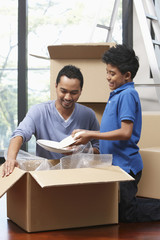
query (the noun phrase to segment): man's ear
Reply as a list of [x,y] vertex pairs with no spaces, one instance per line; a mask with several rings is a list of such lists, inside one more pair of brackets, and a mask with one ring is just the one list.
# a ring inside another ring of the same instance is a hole
[[58,84],[56,82],[55,84],[55,88],[57,88]]

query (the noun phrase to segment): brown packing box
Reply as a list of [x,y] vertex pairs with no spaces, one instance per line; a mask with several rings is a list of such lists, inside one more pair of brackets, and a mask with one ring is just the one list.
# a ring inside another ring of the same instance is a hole
[[154,198],[160,199],[160,184],[159,186],[160,180],[160,147],[154,147],[150,148],[141,149],[140,152],[140,154],[141,154],[144,166],[144,168],[142,173],[142,177],[139,183],[138,187],[138,191],[137,196],[143,197]]
[[141,149],[146,148],[155,147],[160,146],[160,130],[159,126],[160,122],[160,113],[159,111],[155,112],[154,111],[150,112],[151,111],[147,111],[142,113],[142,131],[140,140],[138,145]]
[[48,49],[51,61],[51,65],[50,69],[51,73],[50,79],[51,83],[50,82],[51,90],[51,99],[56,99],[55,83],[57,75],[61,68],[66,65],[71,64],[76,66],[80,68],[84,77],[84,85],[82,93],[79,99],[79,102],[93,102],[95,103],[102,102],[106,103],[109,95],[109,89],[107,89],[106,80],[106,66],[101,60],[103,53],[109,49],[110,47],[115,45],[115,43],[101,43],[97,44],[70,44],[58,45],[48,46]]
[[7,191],[7,216],[15,223],[28,232],[33,232],[70,228],[109,224],[113,224],[118,223],[118,182],[132,180],[134,179],[118,167],[110,166],[103,168],[87,168],[71,169],[55,170],[33,171],[24,171],[16,167],[14,171],[10,176],[3,178],[1,177],[3,165],[0,169],[0,197]]

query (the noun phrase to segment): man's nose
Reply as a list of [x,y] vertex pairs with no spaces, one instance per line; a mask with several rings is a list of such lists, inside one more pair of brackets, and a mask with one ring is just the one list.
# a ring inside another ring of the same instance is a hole
[[65,96],[65,100],[71,100],[72,98],[72,97],[70,93],[66,93]]

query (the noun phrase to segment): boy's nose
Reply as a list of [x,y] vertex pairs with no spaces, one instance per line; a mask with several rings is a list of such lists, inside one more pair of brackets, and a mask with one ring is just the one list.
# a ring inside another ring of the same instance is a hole
[[106,77],[108,81],[112,78],[110,78],[110,73],[109,75],[108,73]]

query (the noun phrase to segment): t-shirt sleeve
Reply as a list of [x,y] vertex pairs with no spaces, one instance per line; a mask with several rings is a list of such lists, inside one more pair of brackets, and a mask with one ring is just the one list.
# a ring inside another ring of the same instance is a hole
[[137,105],[135,96],[130,92],[126,93],[128,94],[123,94],[120,99],[118,109],[121,122],[123,120],[129,120],[133,122],[135,121],[136,111],[136,107]]
[[37,106],[33,106],[28,112],[25,117],[20,123],[13,133],[11,137],[12,138],[16,137],[17,136],[21,136],[23,138],[23,142],[28,142],[31,138],[33,133],[34,135],[36,130],[36,126],[35,123],[37,118],[38,120],[38,117],[39,113],[37,108],[35,107]]

